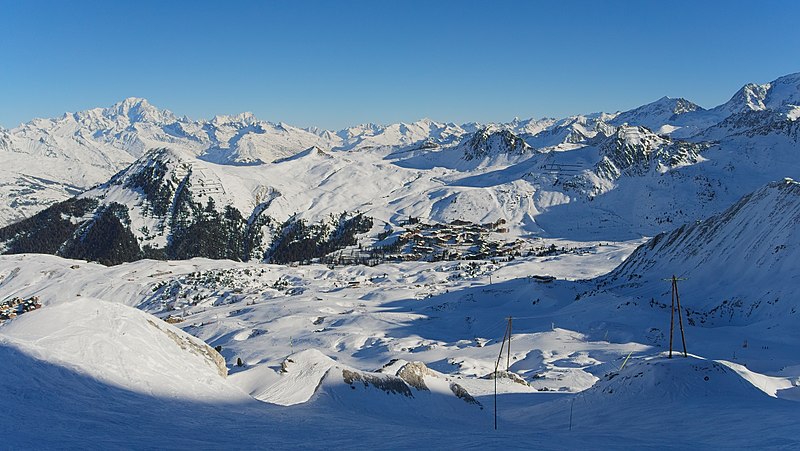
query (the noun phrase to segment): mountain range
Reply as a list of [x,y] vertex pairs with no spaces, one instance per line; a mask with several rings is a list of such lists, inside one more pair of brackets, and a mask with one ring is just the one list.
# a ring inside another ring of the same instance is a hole
[[[208,257],[275,261],[276,248],[305,238],[313,242],[295,246],[316,248],[300,254],[314,258],[344,246],[392,244],[378,237],[397,235],[411,218],[435,224],[463,221],[478,224],[504,222],[504,234],[492,236],[498,241],[539,238],[628,240],[653,235],[718,212],[763,184],[788,177],[799,178],[797,161],[800,74],[792,74],[763,85],[747,84],[721,106],[706,110],[687,100],[664,98],[626,112],[491,124],[452,124],[427,120],[383,126],[368,123],[336,132],[262,121],[247,113],[197,122],[151,106],[145,99],[129,98],[111,107],[66,114],[56,119],[38,119],[10,130],[0,130],[0,189],[6,202],[0,208],[0,248],[9,253],[42,252],[114,263],[148,257],[163,258]],[[207,236],[209,246],[189,245],[188,236]]]

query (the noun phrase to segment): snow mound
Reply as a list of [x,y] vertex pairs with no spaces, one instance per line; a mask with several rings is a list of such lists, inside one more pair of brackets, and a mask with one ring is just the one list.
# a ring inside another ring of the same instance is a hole
[[[675,355],[671,360],[662,354],[641,359],[633,359],[620,371],[606,374],[591,388],[575,396],[534,407],[531,412],[538,417],[548,417],[550,428],[579,431],[590,431],[595,434],[610,430],[624,430],[631,437],[646,437],[651,440],[661,436],[674,436],[677,429],[684,430],[692,441],[703,440],[718,443],[722,440],[731,440],[734,435],[740,440],[750,433],[741,429],[747,418],[763,415],[762,421],[787,422],[781,418],[796,409],[790,401],[777,400],[765,394],[724,364],[691,356]],[[714,419],[718,428],[707,429],[709,418]]]
[[21,316],[0,326],[0,346],[13,348],[35,359],[66,368],[108,384],[139,393],[161,397],[206,400],[239,398],[243,395],[225,381],[227,370],[223,358],[202,341],[144,312],[119,304],[92,299],[82,299],[50,306]]
[[732,399],[743,402],[767,398],[765,394],[724,364],[691,356],[685,357],[675,353],[672,359],[659,356],[629,362],[622,371],[606,374],[590,389],[582,395],[596,403],[613,402],[637,403],[642,401],[667,403],[674,402],[694,402],[713,401],[728,402]]
[[[283,361],[278,380],[261,377],[268,382],[266,386],[252,392],[252,396],[259,400],[280,405],[311,404],[316,408],[350,410],[380,414],[407,416],[419,410],[436,414],[451,412],[482,410],[483,406],[460,385],[444,375],[428,368],[421,362],[394,361],[377,372],[367,372],[340,364],[316,349],[309,349],[291,355]],[[258,372],[258,366],[249,371]],[[238,374],[237,379],[247,379]]]
[[[280,377],[270,385],[254,390],[250,395],[261,401],[286,406],[305,403],[313,396],[329,369],[336,365],[335,361],[316,349],[309,349],[291,355],[284,360],[281,366]],[[236,378],[243,378],[238,374]]]

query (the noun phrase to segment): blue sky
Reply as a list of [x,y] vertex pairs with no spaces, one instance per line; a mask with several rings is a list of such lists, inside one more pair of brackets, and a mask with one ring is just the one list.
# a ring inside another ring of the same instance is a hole
[[0,32],[0,126],[12,127],[36,117],[55,117],[65,112],[110,105],[128,96],[144,97],[157,106],[196,119],[251,110],[261,119],[334,129],[365,122],[389,123],[429,117],[440,121],[506,121],[516,117],[561,117],[578,113],[625,110],[664,96],[685,97],[707,108],[722,103],[746,82],[764,83],[785,74],[800,71],[800,33],[796,33],[800,2],[792,1],[520,1],[240,1],[236,2],[174,1],[72,1],[0,0],[3,22]]

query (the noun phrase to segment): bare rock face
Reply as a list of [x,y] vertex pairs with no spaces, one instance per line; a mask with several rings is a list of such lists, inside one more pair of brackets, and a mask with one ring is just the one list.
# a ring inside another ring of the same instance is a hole
[[[408,385],[422,391],[431,391],[425,382],[425,376],[443,379],[449,382],[449,378],[430,369],[422,362],[417,361],[404,364],[395,374],[402,379]],[[475,399],[467,390],[460,385],[454,382],[450,382],[449,387],[453,394],[458,398],[470,404],[478,405],[482,410],[483,407],[480,402]]]
[[487,379],[508,379],[514,382],[524,385],[529,385],[523,378],[515,373],[503,370],[498,370],[495,372],[490,373],[482,378]]
[[478,401],[471,395],[463,387],[458,384],[454,382],[450,384],[450,388],[454,395],[459,398],[470,404],[474,404],[478,406],[483,409],[482,404]]
[[491,130],[487,128],[475,132],[465,145],[464,154],[464,159],[468,161],[493,155],[505,154],[512,155],[521,155],[532,152],[532,148],[521,138],[508,130]]
[[404,365],[397,371],[396,375],[406,382],[409,385],[419,390],[429,390],[424,381],[424,375],[436,377],[436,374],[432,371],[422,362],[412,362]]
[[402,379],[387,375],[382,375],[363,373],[346,369],[342,369],[342,375],[344,382],[355,388],[355,382],[363,383],[364,387],[372,386],[381,390],[387,393],[399,394],[408,397],[415,397],[409,387]]

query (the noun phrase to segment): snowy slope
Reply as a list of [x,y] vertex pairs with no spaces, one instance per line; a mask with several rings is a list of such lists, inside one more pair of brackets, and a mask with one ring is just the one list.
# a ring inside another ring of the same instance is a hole
[[[632,245],[593,245],[573,254],[522,258],[505,264],[448,262],[330,268],[318,265],[290,267],[195,259],[181,262],[145,261],[110,267],[38,255],[0,256],[0,297],[40,295],[45,307],[0,326],[1,353],[25,373],[12,372],[3,379],[13,384],[24,374],[35,374],[34,385],[46,388],[62,382],[82,396],[89,389],[109,394],[112,412],[133,404],[162,410],[164,391],[193,403],[174,407],[173,416],[213,415],[216,423],[205,430],[241,430],[241,443],[248,442],[265,417],[282,425],[278,437],[297,433],[282,421],[300,423],[326,436],[304,434],[303,443],[311,445],[383,443],[387,427],[407,431],[396,438],[408,444],[421,437],[428,446],[445,430],[476,446],[498,440],[491,430],[494,380],[487,378],[497,361],[507,315],[515,317],[510,358],[500,360],[515,376],[498,379],[500,427],[508,444],[531,441],[531,434],[550,443],[564,439],[610,446],[659,446],[700,443],[710,446],[794,446],[795,415],[800,372],[795,350],[800,340],[796,323],[793,266],[798,183],[787,181],[767,185],[721,215],[653,240],[627,257]],[[184,360],[205,366],[205,374],[220,382],[209,361],[179,354],[165,324],[154,329],[145,314],[91,299],[113,299],[176,321],[183,330],[220,349],[230,375],[218,392],[205,387],[172,393],[166,380],[183,381]],[[696,357],[666,359],[669,289],[660,279],[675,264],[692,271],[680,282],[688,348]],[[71,411],[38,409],[11,390],[11,414],[32,414],[63,423]],[[725,295],[726,291],[742,297],[708,316],[703,294]],[[326,424],[336,418],[361,431],[357,437],[329,430]],[[77,380],[87,376],[127,390],[123,393]],[[103,350],[120,345],[126,348],[121,366]],[[735,270],[744,258],[759,270],[744,276]],[[552,274],[560,279],[543,284],[530,274]],[[195,432],[206,443],[218,443],[221,437]],[[782,298],[756,305],[765,291]],[[123,372],[129,360],[149,370]],[[100,422],[112,414],[92,411],[88,417]],[[668,429],[683,427],[684,435],[678,442]],[[151,439],[131,434],[134,443],[152,443]],[[242,392],[269,404],[252,404]],[[33,360],[64,370],[52,371]],[[131,399],[131,392],[148,395]]]
[[636,287],[657,284],[659,279],[673,275],[690,278],[681,284],[690,295],[683,300],[683,305],[693,312],[690,316],[693,321],[715,324],[726,323],[750,323],[768,319],[779,320],[783,323],[797,323],[800,307],[795,288],[800,281],[795,270],[800,257],[797,252],[800,246],[797,224],[800,220],[800,184],[788,179],[783,181],[772,183],[743,198],[727,210],[711,218],[682,226],[668,233],[660,234],[639,248],[618,268],[608,276],[605,283]]
[[366,372],[338,363],[316,349],[308,349],[288,356],[282,363],[279,375],[265,378],[262,366],[235,374],[234,382],[248,387],[254,397],[262,401],[285,406],[308,403],[315,409],[326,411],[357,412],[362,415],[396,418],[408,423],[429,421],[436,418],[440,421],[457,418],[459,422],[477,421],[485,417],[483,406],[451,378],[427,368],[423,363],[395,362],[391,365],[394,372],[385,371],[391,368],[384,368],[377,372]]
[[[539,405],[529,409],[528,413],[550,419],[552,428],[568,428],[572,433],[589,432],[599,438],[609,433],[629,437],[624,447],[667,447],[690,448],[695,446],[770,447],[792,446],[790,441],[775,439],[775,435],[786,433],[795,426],[788,418],[796,408],[796,403],[772,399],[749,383],[738,374],[721,363],[694,357],[666,359],[662,354],[629,361],[623,370],[609,372],[591,388],[571,399]],[[748,428],[751,420],[766,426],[772,432],[762,435]],[[612,432],[607,428],[614,424]]]
[[207,401],[243,397],[243,394],[225,382],[227,369],[221,356],[203,342],[170,325],[141,311],[119,304],[94,299],[80,298],[23,315],[0,327],[0,346],[17,350],[35,359],[89,375],[106,384],[147,395],[154,396]]
[[[444,262],[331,268],[318,265],[291,267],[195,259],[181,262],[145,261],[110,267],[40,255],[0,256],[0,297],[40,295],[45,306],[0,327],[0,352],[15,370],[3,372],[7,406],[1,415],[31,415],[56,424],[43,434],[37,425],[12,435],[12,444],[57,439],[84,444],[63,425],[102,424],[112,418],[133,420],[136,416],[123,412],[159,412],[168,425],[152,424],[150,437],[130,432],[117,421],[79,436],[99,443],[134,444],[184,443],[225,444],[232,433],[241,445],[263,441],[263,429],[274,430],[272,438],[313,447],[393,444],[452,445],[455,436],[460,445],[569,443],[573,446],[661,446],[700,443],[710,446],[796,445],[794,414],[797,404],[786,401],[800,383],[795,348],[800,339],[787,322],[764,350],[769,323],[757,327],[733,324],[723,329],[686,324],[691,352],[704,357],[664,359],[665,340],[649,340],[653,328],[668,325],[662,308],[642,309],[643,301],[623,288],[575,300],[592,283],[573,280],[603,274],[625,257],[632,247],[603,245],[570,255],[519,259],[505,264]],[[239,391],[215,399],[206,387],[185,395],[191,402],[164,403],[165,395],[144,395],[141,381],[183,381],[184,373],[172,373],[185,359],[198,364],[203,361],[183,354],[135,311],[87,299],[70,317],[75,298],[108,298],[180,320],[176,325],[213,346],[219,346],[231,375],[222,381],[258,398],[292,407],[247,401]],[[496,364],[507,315],[515,317],[509,369],[524,383],[504,377],[498,380],[499,435],[492,430],[493,379],[484,379]],[[112,369],[118,364],[102,349],[116,344],[142,344],[121,360],[138,362],[141,356],[168,364],[159,375],[140,369],[130,381]],[[11,388],[24,381],[43,390],[33,398]],[[96,403],[105,396],[104,407],[77,414],[68,406]],[[453,381],[485,408],[455,396]],[[549,273],[562,279],[543,284],[526,276]],[[63,314],[68,316],[70,342],[60,343]],[[67,360],[69,350],[86,349],[81,357]],[[682,439],[662,428],[684,427]],[[735,341],[736,360],[731,361],[729,341]],[[750,338],[750,347],[741,349],[741,336]],[[44,408],[55,397],[57,408]]]

